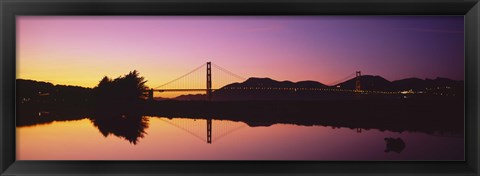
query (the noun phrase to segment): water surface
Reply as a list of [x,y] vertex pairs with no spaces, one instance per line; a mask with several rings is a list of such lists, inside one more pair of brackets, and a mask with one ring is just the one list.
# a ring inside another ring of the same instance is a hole
[[[136,127],[127,129],[119,127],[112,129],[87,118],[69,121],[56,121],[51,123],[29,126],[17,127],[17,160],[24,160],[464,160],[464,140],[463,135],[441,134],[428,134],[420,132],[402,132],[380,131],[376,129],[359,129],[341,128],[317,125],[309,126],[302,126],[290,124],[277,124],[266,126],[250,126],[243,122],[224,120],[211,120],[211,141],[207,139],[208,128],[206,119],[173,118],[142,116],[139,124],[135,123]],[[404,142],[404,146],[387,147],[385,138],[400,139]]]

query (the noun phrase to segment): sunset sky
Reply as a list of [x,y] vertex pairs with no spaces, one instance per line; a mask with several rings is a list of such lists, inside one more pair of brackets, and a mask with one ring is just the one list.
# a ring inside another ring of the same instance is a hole
[[412,77],[425,78],[445,77],[463,81],[464,51],[464,16],[319,16],[275,17],[236,17],[146,16],[129,17],[125,16],[71,16],[17,16],[17,78],[51,82],[55,84],[75,85],[93,88],[103,76],[116,77],[123,75],[135,69],[148,80],[147,86],[155,87],[176,78],[209,61],[245,77],[269,77],[273,79],[294,81],[313,80],[329,84],[341,79],[361,69],[363,75],[379,75],[389,80],[394,80]]

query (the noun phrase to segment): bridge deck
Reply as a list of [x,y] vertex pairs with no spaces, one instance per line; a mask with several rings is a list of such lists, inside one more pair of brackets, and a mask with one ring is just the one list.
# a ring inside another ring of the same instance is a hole
[[[205,91],[208,89],[155,89],[152,91],[159,92],[172,92],[176,91],[174,92],[181,91]],[[220,89],[211,89],[213,91],[218,90]]]
[[[365,93],[384,94],[406,94],[403,92],[380,91],[364,90],[352,90],[348,89],[328,88],[281,88],[261,87],[233,87],[225,88],[226,87],[219,89],[211,89],[212,91],[221,90],[270,90],[297,91],[319,91],[336,92],[340,92],[361,93]],[[203,91],[207,91],[207,89],[153,89],[154,92],[173,92],[186,91],[184,92],[193,91],[199,91],[197,92]],[[144,91],[148,93],[149,90]]]

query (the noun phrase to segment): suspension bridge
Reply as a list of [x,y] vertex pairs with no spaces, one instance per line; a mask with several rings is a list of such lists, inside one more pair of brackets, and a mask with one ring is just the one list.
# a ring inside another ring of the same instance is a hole
[[[222,67],[210,62],[205,63],[187,73],[177,78],[149,90],[144,90],[149,100],[154,100],[153,92],[205,92],[206,96],[206,100],[212,100],[212,93],[220,89],[225,90],[270,90],[275,91],[279,90],[290,91],[318,91],[341,92],[359,93],[382,94],[398,94],[399,92],[378,91],[362,90],[360,79],[359,79],[362,75],[360,71],[357,71],[344,78],[329,84],[331,86],[324,88],[306,88],[276,87],[255,86],[253,87],[223,87],[226,85],[237,82],[242,82],[246,80],[246,78],[230,71]],[[356,77],[355,84],[355,89],[345,89],[334,87],[335,85]],[[215,76],[213,76],[212,70],[215,70]],[[214,77],[216,81],[212,81]]]
[[[360,71],[357,71],[337,81],[330,83],[328,87],[324,88],[304,88],[298,87],[294,88],[288,87],[266,87],[261,85],[252,87],[232,86],[227,87],[225,86],[237,82],[242,82],[246,80],[245,76],[241,76],[211,62],[208,62],[195,68],[189,72],[163,84],[145,91],[149,99],[153,100],[153,92],[205,92],[207,101],[212,100],[212,92],[219,90],[250,90],[295,91],[299,90],[304,91],[316,91],[339,92],[367,93],[390,94],[395,94],[399,92],[372,91],[362,90],[361,82],[359,78],[362,76]],[[207,118],[197,119],[178,118],[172,119],[167,119],[161,118],[161,120],[191,135],[200,140],[210,144],[213,140],[217,141],[230,134],[247,126],[245,123],[220,120],[215,120],[211,117]],[[342,89],[335,86],[343,82],[355,78],[356,77],[354,89]],[[213,70],[215,70],[215,78],[213,75]],[[356,129],[359,133],[362,129]],[[216,130],[212,130],[214,126]]]
[[[181,76],[166,83],[156,87],[148,90],[148,95],[149,99],[153,99],[153,92],[200,92],[205,91],[206,93],[207,100],[211,100],[212,94],[213,91],[221,89],[222,87],[231,83],[247,80],[243,77],[231,72],[224,68],[210,62],[201,65],[189,72]],[[219,78],[212,82],[212,67],[219,71],[216,77]]]

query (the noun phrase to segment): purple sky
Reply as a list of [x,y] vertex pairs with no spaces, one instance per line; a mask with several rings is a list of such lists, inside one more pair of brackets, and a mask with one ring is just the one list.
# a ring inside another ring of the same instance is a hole
[[212,62],[244,77],[269,77],[273,79],[294,81],[313,80],[328,84],[343,78],[361,69],[363,75],[379,75],[389,80],[394,80],[412,77],[425,78],[447,77],[452,79],[463,80],[464,64],[464,16],[305,16],[291,17],[181,17],[169,16],[147,17],[107,17],[18,16],[17,21],[17,78],[48,81],[59,84],[67,84],[94,87],[103,76],[118,77],[136,68],[148,81],[147,86],[155,87],[171,80],[208,61]]

